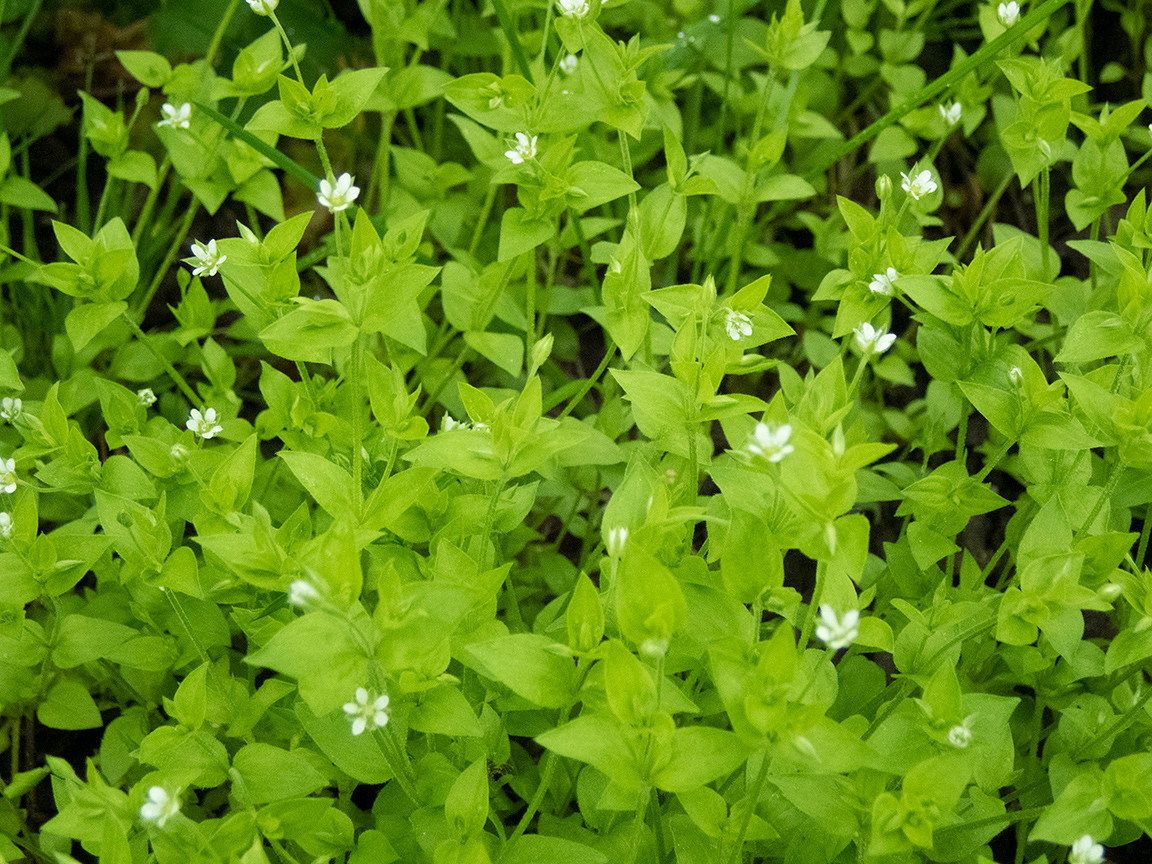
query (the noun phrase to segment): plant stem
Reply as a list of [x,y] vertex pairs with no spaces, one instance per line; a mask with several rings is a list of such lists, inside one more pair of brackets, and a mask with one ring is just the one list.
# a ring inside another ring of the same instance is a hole
[[729,859],[729,864],[738,864],[742,853],[744,841],[757,803],[767,776],[770,762],[768,753],[766,749],[760,753],[761,763],[749,799],[748,807],[742,815],[739,831]]
[[591,377],[585,380],[584,384],[578,392],[572,398],[561,412],[557,419],[562,419],[570,414],[573,410],[584,398],[603,374],[614,357],[616,350],[616,345],[609,336],[603,358]]
[[816,579],[812,599],[808,607],[801,633],[800,641],[798,645],[798,650],[801,655],[806,650],[814,624],[817,610],[819,606],[826,579],[826,575],[828,564],[824,559],[817,562]]
[[128,325],[136,337],[157,359],[180,390],[189,401],[192,406],[200,405],[200,399],[184,378],[175,368],[167,358],[163,356],[136,322],[125,312],[120,316]]
[[1102,508],[1106,500],[1110,499],[1123,471],[1126,466],[1122,458],[1117,458],[1112,467],[1093,509],[1073,537],[1073,542],[1079,539],[1090,527]]
[[163,279],[176,257],[181,246],[185,240],[192,223],[200,207],[199,199],[193,198],[163,258],[145,292],[139,300],[134,305],[133,314],[141,317],[145,314]]
[[1049,231],[1050,168],[1046,165],[1033,181],[1033,194],[1036,212],[1038,235],[1041,251],[1042,269],[1043,279],[1048,278],[1050,260]]

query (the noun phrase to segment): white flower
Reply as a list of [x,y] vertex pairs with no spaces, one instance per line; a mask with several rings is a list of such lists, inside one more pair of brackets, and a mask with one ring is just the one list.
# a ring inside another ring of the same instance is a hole
[[334,213],[347,209],[356,199],[360,191],[359,187],[353,185],[353,176],[344,171],[337,180],[334,187],[327,179],[320,180],[320,191],[318,195],[319,203]]
[[858,636],[859,611],[854,609],[848,611],[839,619],[834,609],[829,604],[822,604],[819,611],[821,622],[815,629],[816,635],[834,651],[847,646]]
[[527,160],[535,157],[537,150],[537,144],[538,136],[529,136],[525,133],[516,133],[516,139],[517,143],[514,148],[506,151],[504,155],[514,164],[520,164]]
[[174,796],[170,796],[162,786],[151,786],[147,793],[148,801],[140,807],[140,818],[145,821],[154,823],[159,827],[163,827],[166,821],[177,814],[180,809],[179,800]]
[[621,526],[611,528],[608,532],[606,547],[609,556],[613,558],[619,558],[623,553],[629,534],[628,528]]
[[948,127],[954,126],[960,121],[962,113],[962,107],[960,103],[954,101],[946,106],[942,104],[938,106],[942,118]]
[[1008,2],[1000,2],[998,8],[998,17],[1001,23],[1006,27],[1011,27],[1018,20],[1021,10],[1019,4],[1014,0],[1008,0]]
[[197,409],[192,409],[186,427],[194,433],[199,435],[206,439],[210,439],[223,430],[222,426],[217,423],[217,415],[214,408],[208,407],[203,414]]
[[863,353],[870,354],[874,353],[881,354],[888,350],[896,339],[895,333],[883,333],[877,330],[869,322],[864,322],[855,329],[856,344]]
[[151,388],[144,388],[136,392],[137,400],[138,404],[144,407],[148,407],[154,404],[158,400],[154,392]]
[[562,59],[559,64],[562,71],[567,75],[571,75],[575,73],[578,65],[578,60],[577,56],[573,54],[569,54]]
[[20,416],[22,409],[22,401],[18,398],[5,397],[0,402],[0,418],[12,423]]
[[291,605],[299,607],[305,607],[320,599],[320,594],[310,582],[302,579],[296,579],[290,585],[288,591],[287,602]]
[[588,0],[557,0],[557,4],[562,15],[571,18],[581,19],[588,13],[590,8]]
[[227,256],[218,252],[215,239],[210,239],[206,245],[194,241],[191,245],[191,251],[198,265],[191,270],[194,277],[205,273],[209,276],[216,276],[219,265],[227,261]]
[[10,494],[16,491],[17,485],[16,467],[14,459],[6,458],[0,458],[0,487],[5,492]]
[[1072,845],[1068,860],[1070,864],[1101,864],[1104,860],[1104,850],[1102,845],[1094,842],[1093,838],[1086,834],[1081,837]]
[[1019,387],[1023,382],[1023,378],[1024,378],[1022,370],[1017,366],[1012,366],[1008,372],[1008,378],[1013,385]]
[[733,341],[739,341],[742,337],[746,337],[751,335],[753,331],[751,318],[747,314],[730,309],[725,311],[725,328],[728,335]]
[[960,724],[956,724],[950,728],[947,737],[948,743],[958,749],[964,749],[968,747],[972,740],[972,734],[969,724],[972,718],[968,717]]
[[190,103],[184,103],[178,108],[169,103],[164,103],[161,108],[164,118],[157,123],[157,127],[164,127],[188,129],[190,125],[189,120],[191,113],[191,107]]
[[918,200],[925,195],[933,193],[938,188],[929,170],[922,170],[914,179],[901,172],[902,182],[902,187],[914,200]]
[[721,17],[717,14],[712,14],[708,16],[708,20],[712,23],[717,24],[721,22]]
[[869,284],[869,290],[874,293],[889,297],[894,296],[895,291],[893,283],[899,276],[898,272],[892,267],[888,267],[885,273],[880,273],[874,274],[873,279]]
[[746,445],[746,449],[754,456],[760,456],[774,463],[780,461],[794,450],[794,446],[788,443],[792,429],[789,423],[776,427],[771,424],[759,422],[754,430],[752,440]]
[[442,419],[441,431],[445,432],[449,432],[455,429],[466,429],[471,427],[465,422],[457,421],[446,412]]
[[390,702],[388,695],[381,695],[370,702],[370,694],[365,688],[361,687],[356,690],[354,702],[346,703],[343,707],[351,723],[351,731],[354,736],[359,736],[365,731],[371,731],[386,725],[389,719],[387,708]]
[[13,531],[13,521],[11,515],[7,512],[0,512],[0,537],[6,539],[10,539]]
[[258,15],[266,16],[276,9],[279,0],[247,0],[248,4],[254,13]]

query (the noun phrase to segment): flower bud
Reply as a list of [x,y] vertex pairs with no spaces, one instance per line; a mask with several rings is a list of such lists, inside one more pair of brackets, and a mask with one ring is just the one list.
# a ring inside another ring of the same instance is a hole
[[531,369],[529,373],[530,376],[544,364],[550,356],[552,352],[554,341],[553,333],[549,333],[535,342],[531,350]]
[[886,201],[890,199],[892,194],[892,180],[886,175],[882,175],[876,180],[875,189],[878,198],[882,201]]

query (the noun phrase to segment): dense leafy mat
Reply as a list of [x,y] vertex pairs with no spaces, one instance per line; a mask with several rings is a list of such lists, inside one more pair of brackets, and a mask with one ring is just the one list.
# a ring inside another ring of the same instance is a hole
[[[0,219],[0,731],[0,856],[7,860],[185,864],[652,862],[1066,862],[1148,861],[1152,823],[1152,577],[1145,567],[1152,501],[1152,218],[1146,197],[1152,46],[1144,0],[966,4],[929,0],[740,2],[365,0],[336,16],[317,0],[185,2],[96,13],[1,2]],[[60,65],[43,64],[54,19]]]

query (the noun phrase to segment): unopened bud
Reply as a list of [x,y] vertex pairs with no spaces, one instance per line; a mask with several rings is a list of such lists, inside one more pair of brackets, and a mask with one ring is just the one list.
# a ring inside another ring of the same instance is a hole
[[881,201],[886,201],[891,198],[892,192],[892,180],[886,175],[882,175],[877,180],[875,186],[875,190],[878,197]]
[[1099,597],[1107,602],[1111,602],[1118,598],[1122,591],[1122,586],[1116,583],[1109,583],[1102,586],[1097,592]]
[[532,367],[529,373],[530,376],[545,363],[550,356],[552,352],[554,341],[553,333],[549,333],[535,342],[531,350],[531,359]]

